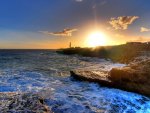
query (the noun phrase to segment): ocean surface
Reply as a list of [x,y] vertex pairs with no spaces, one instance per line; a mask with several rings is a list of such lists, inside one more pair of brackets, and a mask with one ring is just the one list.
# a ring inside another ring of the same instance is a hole
[[62,55],[50,50],[0,50],[0,92],[28,92],[37,93],[44,97],[46,103],[50,108],[50,109],[56,113],[150,113],[150,98],[134,93],[124,91],[117,89],[110,88],[104,87],[96,83],[92,83],[81,81],[77,81],[70,77],[69,71],[75,69],[82,69],[95,70],[108,71],[114,67],[121,67],[125,64],[118,64],[114,63],[109,60],[77,56],[78,55],[70,56]]

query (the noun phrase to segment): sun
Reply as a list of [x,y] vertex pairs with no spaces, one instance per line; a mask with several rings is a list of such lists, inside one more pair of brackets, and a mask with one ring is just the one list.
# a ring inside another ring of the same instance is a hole
[[92,32],[91,35],[90,33],[87,39],[87,45],[91,47],[102,46],[106,45],[106,35],[103,33],[98,31],[94,31],[96,32]]

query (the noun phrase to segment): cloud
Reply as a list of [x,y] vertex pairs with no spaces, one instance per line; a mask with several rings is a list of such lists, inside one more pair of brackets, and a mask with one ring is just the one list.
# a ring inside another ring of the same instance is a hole
[[148,37],[138,37],[136,38],[135,38],[131,40],[128,41],[132,42],[149,42],[150,40],[150,38]]
[[84,0],[74,0],[77,2],[82,2]]
[[[95,8],[97,4],[97,6],[102,6],[106,4],[107,4],[107,0],[100,0],[92,7]],[[75,0],[73,1],[79,2],[88,1],[86,0]],[[95,1],[93,0],[92,0],[91,1]],[[90,0],[89,0],[89,1],[90,1]]]
[[102,6],[108,3],[107,2],[106,0],[102,1],[101,0],[100,6]]
[[134,21],[140,17],[137,16],[122,16],[115,18],[111,18],[111,21],[110,19],[109,24],[111,24],[113,28],[115,28],[117,30],[124,30],[128,29],[128,26],[134,22]]
[[107,4],[107,1],[106,0],[102,0],[98,2],[94,4],[93,4],[92,8],[95,9],[98,7],[99,7],[103,6]]
[[72,29],[68,28],[61,31],[55,32],[42,31],[38,31],[44,34],[49,35],[60,36],[64,37],[63,36],[69,37],[72,36],[72,33],[78,30],[76,29]]
[[141,27],[140,32],[149,32],[150,30],[150,29],[143,27]]

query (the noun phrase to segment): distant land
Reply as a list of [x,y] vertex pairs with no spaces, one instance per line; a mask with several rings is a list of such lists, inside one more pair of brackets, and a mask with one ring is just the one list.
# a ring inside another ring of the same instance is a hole
[[128,91],[139,93],[147,96],[150,97],[150,81],[149,83],[150,77],[150,42],[143,42],[145,43],[139,42],[129,42],[127,43],[122,45],[112,46],[101,46],[94,48],[79,48],[81,47],[62,49],[57,52],[68,55],[73,55],[75,54],[80,55],[86,57],[94,57],[103,58],[107,60],[108,59],[112,60],[114,62],[124,63],[127,65],[121,68],[113,68],[105,75],[101,74],[101,69],[97,72],[96,72],[92,70],[74,70],[70,71],[72,77],[79,80],[83,80],[93,82],[98,82],[99,84],[115,88],[117,88]]
[[68,55],[72,55],[75,54],[88,57],[96,57],[108,59],[111,59],[112,61],[124,63],[128,63],[134,59],[134,58],[143,54],[149,54],[150,48],[150,42],[127,42],[126,44],[110,46],[99,46],[94,48],[90,48],[86,47],[88,48],[73,47],[64,49],[60,49],[56,52]]

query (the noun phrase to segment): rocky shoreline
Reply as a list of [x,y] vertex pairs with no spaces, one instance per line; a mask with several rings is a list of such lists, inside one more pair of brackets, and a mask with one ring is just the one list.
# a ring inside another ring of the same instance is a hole
[[140,43],[142,42],[128,42],[128,43],[120,45],[108,46],[101,46],[93,48],[81,48],[79,47],[69,48],[57,50],[58,53],[69,55],[75,55],[75,54],[86,57],[95,57],[107,59],[110,59],[115,62],[126,63],[128,64],[129,63],[133,61],[134,59],[135,58],[141,56],[139,55],[148,54],[149,56],[150,52],[150,42]]
[[19,93],[15,93],[9,92],[11,93],[0,93],[0,111],[3,113],[8,113],[6,112],[15,113],[52,113],[49,109],[44,103],[44,99],[38,95],[37,94],[25,93],[17,94]]
[[96,57],[105,59],[109,59],[114,62],[127,64],[128,65],[122,68],[114,68],[112,69],[108,72],[97,71],[89,70],[73,70],[69,72],[72,74],[70,75],[79,80],[84,80],[93,82],[97,82],[102,85],[104,85],[108,87],[118,88],[124,90],[139,93],[148,96],[150,96],[150,47],[150,42],[143,42],[145,43],[139,42],[129,42],[127,43],[122,45],[110,46],[102,46],[94,48],[79,48],[81,47],[70,48],[59,50],[58,52],[63,54],[70,55],[76,54],[81,56],[88,57]]
[[72,77],[76,78],[75,79],[88,81],[92,82],[96,82],[100,84],[105,86],[117,88],[128,91],[134,92],[145,95],[149,97],[150,97],[150,77],[150,57],[148,56],[142,56],[136,58],[126,66],[122,68],[115,68],[111,69],[111,71],[107,73],[105,71],[104,73],[100,71],[96,71],[82,70],[74,70],[70,71]]

